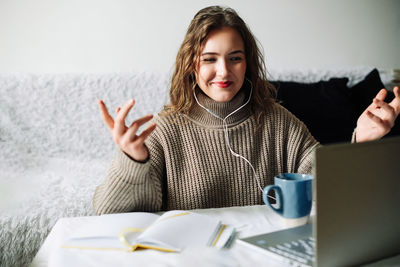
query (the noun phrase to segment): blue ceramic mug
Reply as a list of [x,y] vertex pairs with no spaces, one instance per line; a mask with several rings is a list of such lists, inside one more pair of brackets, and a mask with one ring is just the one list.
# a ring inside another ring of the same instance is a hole
[[[284,217],[289,219],[300,218],[306,216],[308,216],[311,210],[312,202],[312,182],[313,176],[311,175],[296,173],[283,173],[274,177],[274,185],[266,186],[263,191],[263,201],[277,213]],[[275,192],[277,207],[272,206],[269,199],[268,194],[273,189]]]

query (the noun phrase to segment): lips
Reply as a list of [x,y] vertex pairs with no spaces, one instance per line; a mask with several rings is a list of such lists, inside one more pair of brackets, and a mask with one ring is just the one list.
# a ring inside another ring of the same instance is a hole
[[229,81],[222,81],[220,82],[213,82],[213,84],[215,84],[217,86],[221,88],[226,88],[228,87],[233,83]]

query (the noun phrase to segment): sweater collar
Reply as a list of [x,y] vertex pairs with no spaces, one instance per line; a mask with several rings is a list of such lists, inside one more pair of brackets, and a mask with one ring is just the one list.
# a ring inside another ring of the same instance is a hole
[[[212,99],[205,94],[197,87],[196,93],[199,103],[220,117],[224,118],[244,104],[248,99],[248,93],[244,92],[243,88],[239,91],[231,101],[227,102],[217,102]],[[196,102],[189,114],[189,118],[193,121],[205,126],[218,127],[216,128],[222,127],[223,123],[221,119],[217,118],[211,114],[203,108]],[[249,103],[227,118],[226,121],[229,126],[235,125],[245,120],[250,116],[250,103]]]

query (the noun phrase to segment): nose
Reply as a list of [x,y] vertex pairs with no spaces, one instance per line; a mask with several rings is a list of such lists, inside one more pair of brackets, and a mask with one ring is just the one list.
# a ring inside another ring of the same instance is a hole
[[217,69],[216,68],[217,75],[222,77],[226,76],[229,72],[229,66],[228,62],[224,59],[220,59],[216,67]]

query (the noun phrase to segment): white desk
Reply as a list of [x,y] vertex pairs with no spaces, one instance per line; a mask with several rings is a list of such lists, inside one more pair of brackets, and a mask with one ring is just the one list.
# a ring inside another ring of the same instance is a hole
[[[132,252],[102,251],[81,250],[73,249],[64,249],[60,247],[65,239],[66,239],[77,229],[85,223],[94,219],[94,217],[76,217],[74,218],[63,218],[57,221],[55,225],[31,264],[31,267],[54,266],[58,267],[63,266],[94,266],[98,267],[103,266],[282,266],[282,264],[259,253],[236,243],[235,242],[230,250],[218,250],[210,248],[200,249],[187,249],[180,253],[168,253],[151,250],[144,250]],[[258,206],[236,207],[229,208],[196,210],[196,212],[214,216],[220,218],[224,224],[230,224],[235,226],[238,232],[238,237],[245,237],[263,233],[270,232],[286,228],[281,222],[279,216],[272,211],[265,205]],[[396,266],[396,263],[400,265],[400,257],[396,257],[395,263],[386,261],[384,266]]]
[[[220,266],[226,264],[226,266],[249,266],[267,260],[261,254],[245,248],[242,250],[240,245],[234,244],[231,249],[224,251],[220,251],[213,249],[209,249],[195,250],[187,249],[180,253],[167,253],[151,250],[142,250],[131,253],[125,252],[80,250],[60,248],[64,240],[68,238],[76,229],[85,223],[93,220],[93,217],[76,217],[74,218],[63,218],[57,221],[57,222],[32,262],[31,267],[48,266],[147,266],[210,266],[208,265]],[[258,206],[238,207],[215,209],[210,209],[196,210],[196,212],[214,216],[220,218],[224,224],[230,224],[235,226],[240,237],[244,237],[276,230],[284,228],[281,224],[278,216],[265,205]],[[272,266],[276,266],[280,265],[272,261],[267,265]]]

